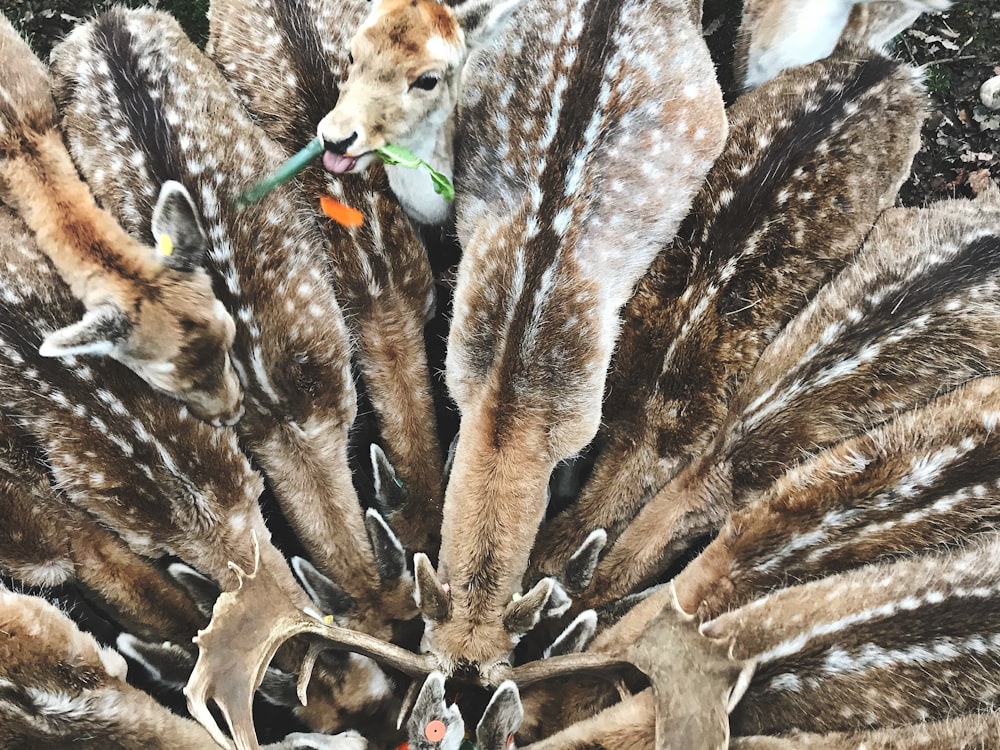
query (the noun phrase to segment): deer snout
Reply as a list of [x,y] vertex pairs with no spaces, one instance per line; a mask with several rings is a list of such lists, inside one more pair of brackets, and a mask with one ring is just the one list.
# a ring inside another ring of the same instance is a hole
[[348,148],[357,141],[358,135],[357,131],[355,131],[345,138],[335,141],[324,140],[324,146],[326,150],[342,156],[345,155]]
[[209,421],[214,427],[233,426],[241,419],[245,412],[245,408],[242,403],[242,398],[235,410],[228,415],[215,417]]

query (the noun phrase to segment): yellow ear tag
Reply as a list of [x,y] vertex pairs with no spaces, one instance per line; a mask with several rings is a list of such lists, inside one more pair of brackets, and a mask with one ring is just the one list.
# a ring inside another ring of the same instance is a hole
[[174,248],[173,242],[171,238],[168,234],[164,233],[158,237],[158,248],[161,254],[168,257],[172,255]]
[[322,618],[324,623],[328,625],[333,625],[334,623],[334,618],[332,614],[330,615],[326,615]]

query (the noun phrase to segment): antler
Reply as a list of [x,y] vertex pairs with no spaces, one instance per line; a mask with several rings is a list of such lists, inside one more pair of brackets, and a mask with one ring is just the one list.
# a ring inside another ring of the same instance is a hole
[[[296,635],[304,634],[323,638],[323,644],[312,643],[299,677],[299,693],[302,697],[317,655],[323,649],[348,650],[377,660],[412,677],[423,677],[436,667],[431,656],[420,656],[370,636],[323,622],[318,614],[300,608],[289,596],[278,574],[269,566],[260,564],[260,548],[255,533],[252,538],[255,568],[249,574],[234,563],[229,564],[240,581],[238,589],[220,595],[214,607],[212,621],[194,640],[201,651],[185,691],[191,714],[205,726],[219,744],[227,748],[233,746],[219,728],[207,707],[209,699],[214,700],[228,723],[238,750],[258,750],[251,709],[253,693],[260,684],[266,668],[281,645]],[[254,602],[253,617],[247,617],[247,600]]]

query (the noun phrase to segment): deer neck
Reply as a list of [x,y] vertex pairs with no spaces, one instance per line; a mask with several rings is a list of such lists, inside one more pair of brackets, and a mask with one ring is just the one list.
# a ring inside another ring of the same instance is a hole
[[87,187],[79,178],[57,131],[50,130],[42,134],[30,133],[25,136],[30,145],[26,152],[0,162],[0,182],[4,198],[10,202],[37,237],[39,244],[52,261],[60,275],[78,297],[89,307],[112,298],[125,297],[124,289],[115,290],[109,281],[106,268],[126,279],[143,280],[152,275],[152,268],[135,258],[125,258],[115,249],[122,244],[131,244],[131,240],[95,202]]
[[[427,171],[423,169],[410,169],[399,166],[387,166],[386,171],[390,187],[406,213],[420,223],[434,225],[443,224],[451,214],[451,204],[434,191],[434,186]],[[402,145],[410,149],[413,153],[426,161],[437,171],[445,175],[449,180],[453,179],[453,158],[454,110],[428,118]]]

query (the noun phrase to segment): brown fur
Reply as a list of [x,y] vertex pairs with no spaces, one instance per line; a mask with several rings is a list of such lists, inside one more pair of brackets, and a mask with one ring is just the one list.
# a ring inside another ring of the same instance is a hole
[[745,507],[732,513],[716,540],[674,580],[683,608],[710,619],[772,590],[887,558],[906,555],[964,539],[998,526],[998,446],[993,415],[1000,414],[1000,378],[980,378],[865,434],[836,445],[786,473]]
[[[736,79],[748,88],[759,85],[789,67],[806,64],[830,54],[838,40],[881,50],[891,39],[915,21],[921,13],[945,10],[951,5],[951,0],[846,0],[818,3],[801,0],[745,0],[741,25],[737,36],[734,64]],[[827,9],[838,8],[830,15]]]
[[[53,71],[57,101],[63,105],[70,146],[104,203],[129,227],[150,210],[144,197],[159,171],[172,171],[190,182],[202,198],[206,224],[213,241],[210,266],[238,323],[232,356],[245,381],[247,414],[239,425],[242,440],[267,473],[283,511],[316,564],[334,578],[357,602],[354,625],[376,634],[389,635],[393,621],[413,615],[410,579],[380,580],[348,464],[348,431],[356,415],[356,396],[351,372],[349,334],[330,281],[319,230],[293,185],[281,187],[240,212],[233,197],[283,161],[285,152],[252,123],[213,63],[188,41],[172,18],[149,11],[114,11],[79,28],[53,52]],[[131,120],[126,141],[112,138],[120,100],[129,98],[152,126]],[[99,61],[115,72],[105,83],[116,91],[117,100],[92,96],[102,74]],[[107,167],[135,150],[145,154],[145,167],[129,164],[117,171]],[[219,134],[218,121],[224,111],[229,135]],[[170,122],[173,111],[184,113],[178,121]]]
[[[116,327],[124,330],[102,350],[130,367],[153,386],[185,402],[197,416],[217,424],[234,422],[242,413],[240,385],[227,355],[234,333],[233,320],[218,307],[209,278],[201,268],[175,268],[154,249],[141,245],[127,235],[107,212],[98,207],[86,185],[80,181],[61,139],[44,69],[6,20],[0,17],[0,61],[5,71],[0,109],[0,197],[20,212],[65,280],[90,311],[110,304],[117,313]],[[179,257],[185,237],[174,237]]]
[[[422,322],[434,303],[433,279],[425,250],[388,188],[382,169],[373,169],[364,176],[331,178],[317,165],[303,173],[304,192],[313,199],[324,192],[366,213],[365,226],[349,230],[328,219],[321,219],[338,299],[355,342],[354,356],[379,423],[382,441],[407,494],[407,502],[389,517],[405,548],[437,555],[443,494],[442,456],[436,432]],[[209,53],[269,133],[292,152],[314,137],[316,123],[338,100],[338,81],[347,67],[349,36],[368,10],[367,0],[350,3],[319,0],[301,3],[273,2],[267,7],[228,1],[211,3]]]
[[535,570],[557,575],[591,530],[605,527],[612,542],[646,502],[684,466],[706,450],[726,415],[728,401],[768,343],[855,251],[881,211],[891,205],[918,146],[923,97],[910,69],[882,58],[853,55],[832,59],[786,75],[739,99],[728,112],[730,127],[726,149],[715,164],[676,240],[662,251],[624,310],[622,335],[609,372],[595,467],[577,502],[542,529],[533,554]]
[[884,729],[866,730],[844,733],[813,734],[796,732],[777,737],[758,736],[733,739],[732,750],[887,750],[990,750],[1000,745],[1000,716],[995,712],[957,716],[939,721],[920,723]]
[[[438,0],[380,0],[369,4],[369,12],[349,44],[353,60],[334,107],[319,122],[317,133],[329,148],[354,137],[342,154],[358,160],[349,171],[361,172],[375,162],[373,150],[388,144],[406,146],[450,179],[453,172],[453,151],[454,111],[459,99],[464,67],[472,50],[487,43],[521,0],[475,0],[453,7]],[[386,169],[391,186],[406,212],[419,223],[442,224],[450,217],[451,205],[435,194],[429,178],[422,172],[389,165]],[[414,84],[424,75],[432,76],[437,82],[428,88]]]
[[[998,271],[992,263],[1000,237],[1000,198],[994,189],[975,201],[952,201],[921,210],[890,212],[879,221],[856,260],[828,284],[768,347],[730,402],[729,416],[708,451],[674,477],[640,513],[599,566],[591,592],[583,598],[592,605],[622,595],[663,568],[693,536],[718,527],[727,512],[741,506],[804,455],[853,436],[974,377],[992,372],[1000,337],[991,289]],[[953,259],[941,267],[941,257]]]
[[[465,186],[457,205],[457,227],[465,250],[459,270],[446,371],[449,389],[461,412],[460,433],[445,501],[440,571],[452,594],[451,618],[434,624],[425,637],[446,670],[470,661],[489,682],[491,667],[505,658],[517,634],[507,633],[501,621],[511,595],[519,589],[533,538],[544,512],[547,482],[555,463],[581,450],[597,431],[606,368],[617,335],[617,314],[660,246],[671,238],[698,184],[721,147],[725,129],[718,89],[710,81],[710,61],[683,4],[618,4],[595,0],[572,5],[546,2],[523,6],[503,41],[474,57],[466,74],[466,102],[460,111],[457,185]],[[663,147],[664,161],[651,161],[646,171],[633,169],[634,148],[652,148]],[[683,53],[675,57],[656,40],[674,38]],[[650,98],[677,103],[667,109],[646,107]],[[619,91],[620,76],[632,76],[636,86]],[[638,55],[652,56],[657,65],[637,64]]]
[[[0,587],[0,745],[7,750],[102,750],[111,746],[119,750],[212,750],[219,747],[207,731],[189,719],[174,714],[125,681],[126,665],[119,654],[98,644],[90,635],[80,631],[62,612],[40,598],[11,593]],[[264,750],[364,750],[366,743],[360,738],[295,735],[269,746]]]

